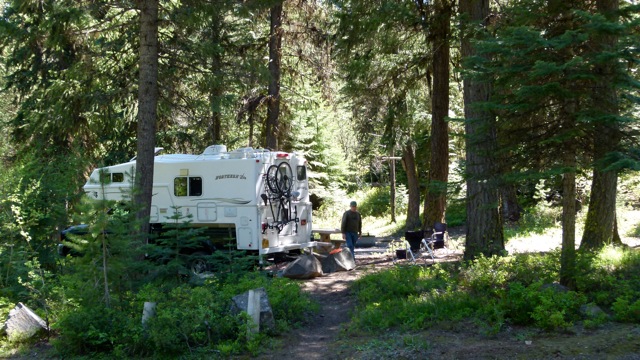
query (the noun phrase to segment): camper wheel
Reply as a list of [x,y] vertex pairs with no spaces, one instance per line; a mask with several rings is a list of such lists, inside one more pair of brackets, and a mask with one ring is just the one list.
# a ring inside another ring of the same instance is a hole
[[193,274],[197,275],[201,275],[209,271],[209,265],[206,258],[207,254],[204,252],[196,252],[190,255],[189,268]]

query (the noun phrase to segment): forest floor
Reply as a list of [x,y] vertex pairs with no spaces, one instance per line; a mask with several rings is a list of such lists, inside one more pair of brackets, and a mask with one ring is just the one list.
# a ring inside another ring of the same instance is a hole
[[[413,333],[390,331],[373,335],[347,331],[351,315],[355,310],[356,300],[349,287],[357,279],[368,273],[395,266],[393,256],[383,248],[356,248],[357,268],[351,271],[331,273],[321,277],[301,281],[304,290],[320,304],[321,310],[312,316],[302,328],[296,329],[276,339],[272,348],[266,349],[256,358],[264,360],[277,359],[468,359],[640,359],[640,325],[611,323],[596,329],[586,329],[579,325],[564,333],[547,333],[524,327],[508,327],[496,335],[485,335],[475,324],[457,324],[446,327],[433,328]],[[436,261],[459,261],[463,251],[451,251],[437,250]],[[451,229],[450,234],[454,244],[464,238],[464,229]],[[632,247],[640,247],[640,238],[627,238],[623,241]],[[510,252],[519,251],[512,248]]]

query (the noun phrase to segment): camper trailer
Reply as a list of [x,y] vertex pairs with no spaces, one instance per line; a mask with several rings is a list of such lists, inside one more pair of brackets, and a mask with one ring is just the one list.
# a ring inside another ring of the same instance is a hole
[[[306,161],[302,154],[255,149],[249,147],[228,151],[224,145],[211,145],[200,154],[178,154],[156,155],[154,162],[153,194],[150,215],[151,228],[157,229],[168,223],[174,223],[177,218],[188,220],[192,226],[206,227],[211,234],[222,233],[235,239],[238,250],[255,250],[260,254],[279,253],[322,245],[312,240],[312,215]],[[132,175],[135,169],[135,159],[129,162],[94,170],[83,189],[90,198],[120,201],[126,200],[131,193]]]

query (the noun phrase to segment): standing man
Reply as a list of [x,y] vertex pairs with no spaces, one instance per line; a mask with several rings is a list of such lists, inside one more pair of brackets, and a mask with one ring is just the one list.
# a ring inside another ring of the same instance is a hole
[[361,235],[362,223],[361,216],[357,209],[357,205],[356,201],[351,201],[349,210],[345,211],[342,218],[341,227],[342,236],[351,252],[355,261],[355,246],[357,242]]

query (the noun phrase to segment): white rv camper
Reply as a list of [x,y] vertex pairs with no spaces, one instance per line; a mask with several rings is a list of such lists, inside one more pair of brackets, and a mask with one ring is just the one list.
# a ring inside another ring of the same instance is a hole
[[[153,190],[150,220],[152,226],[161,227],[163,223],[175,223],[175,212],[179,210],[181,217],[188,217],[193,226],[199,226],[226,231],[236,238],[238,250],[257,250],[259,254],[279,253],[321,245],[312,240],[312,211],[305,158],[299,153],[274,152],[260,149],[242,148],[228,152],[225,145],[212,145],[201,154],[172,154],[155,156]],[[135,159],[129,162],[94,170],[83,189],[92,199],[125,200],[130,192],[135,165]]]

